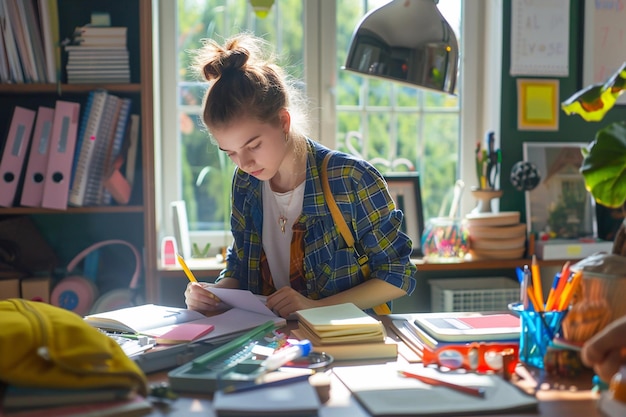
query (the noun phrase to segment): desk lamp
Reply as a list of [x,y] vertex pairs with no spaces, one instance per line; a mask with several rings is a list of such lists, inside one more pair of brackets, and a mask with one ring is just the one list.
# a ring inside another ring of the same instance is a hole
[[459,56],[457,39],[451,27],[439,11],[437,6],[438,0],[393,0],[365,14],[353,33],[346,63],[343,69],[370,76],[382,78],[453,95],[455,90]]

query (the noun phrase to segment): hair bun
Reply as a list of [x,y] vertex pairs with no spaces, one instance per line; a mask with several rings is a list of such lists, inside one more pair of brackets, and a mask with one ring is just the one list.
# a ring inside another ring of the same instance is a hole
[[239,70],[245,66],[249,58],[249,52],[244,48],[238,47],[237,49],[235,45],[235,49],[224,50],[216,59],[207,62],[203,69],[203,72],[207,80],[218,78],[229,72]]

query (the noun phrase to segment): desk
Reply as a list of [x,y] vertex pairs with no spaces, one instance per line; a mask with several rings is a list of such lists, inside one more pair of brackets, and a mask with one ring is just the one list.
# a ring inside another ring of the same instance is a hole
[[[591,383],[592,373],[588,371],[573,379],[550,377],[541,382],[536,396],[540,400],[538,414],[518,413],[496,414],[490,414],[491,417],[522,417],[531,415],[545,417],[603,417],[596,407],[596,394],[591,391]],[[157,416],[178,417],[191,416],[214,417],[209,395],[186,395],[182,393],[178,399],[171,402],[155,406],[150,416]],[[330,400],[323,405],[319,413],[319,417],[365,417],[369,416],[351,395],[347,389],[334,375],[331,380]],[[532,389],[534,385],[533,379],[538,380],[539,374],[529,372],[525,383],[519,383],[523,389]],[[149,375],[150,382],[155,383],[167,381],[167,372]],[[398,343],[403,343],[393,332],[389,330],[389,336],[393,337]],[[287,329],[295,327],[297,323],[289,321]],[[404,358],[399,355],[398,362],[405,362]],[[349,362],[339,362],[335,364],[345,365]],[[366,363],[375,363],[373,360]]]

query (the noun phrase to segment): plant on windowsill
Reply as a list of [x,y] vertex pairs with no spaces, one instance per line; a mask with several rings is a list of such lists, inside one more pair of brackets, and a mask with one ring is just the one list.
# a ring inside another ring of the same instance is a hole
[[[626,214],[626,120],[611,123],[596,132],[595,139],[582,149],[583,161],[580,170],[584,178],[585,185],[596,202],[610,208],[621,208],[622,214]],[[626,90],[626,63],[602,84],[591,85],[577,92],[561,104],[565,114],[578,114],[587,122],[597,122],[602,120],[607,112],[613,107],[619,96]],[[624,218],[614,240],[612,253],[626,256],[626,218]]]

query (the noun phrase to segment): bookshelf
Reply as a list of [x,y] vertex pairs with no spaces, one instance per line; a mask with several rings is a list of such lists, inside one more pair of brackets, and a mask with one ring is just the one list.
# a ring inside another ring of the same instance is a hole
[[[26,216],[32,219],[57,256],[57,272],[61,272],[75,255],[94,243],[110,239],[120,239],[131,243],[143,256],[141,283],[143,299],[148,302],[157,302],[159,295],[155,275],[157,260],[154,196],[153,89],[152,0],[89,0],[57,0],[59,21],[58,30],[60,40],[71,36],[74,28],[90,22],[92,12],[104,12],[110,14],[111,26],[124,26],[128,28],[127,41],[131,78],[129,84],[100,83],[78,84],[68,84],[66,71],[67,53],[61,49],[61,64],[60,83],[0,83],[0,108],[5,115],[10,115],[16,105],[36,110],[39,105],[53,107],[57,100],[73,101],[81,104],[81,118],[89,93],[94,90],[103,89],[117,96],[132,99],[131,113],[140,115],[139,147],[131,198],[127,205],[112,204],[104,206],[72,207],[62,210],[17,206],[0,208],[0,221],[20,216]],[[111,245],[103,248],[96,280],[99,295],[111,289],[128,287],[134,268],[134,258],[131,252],[122,245]],[[0,117],[0,144],[3,149],[11,116]]]

